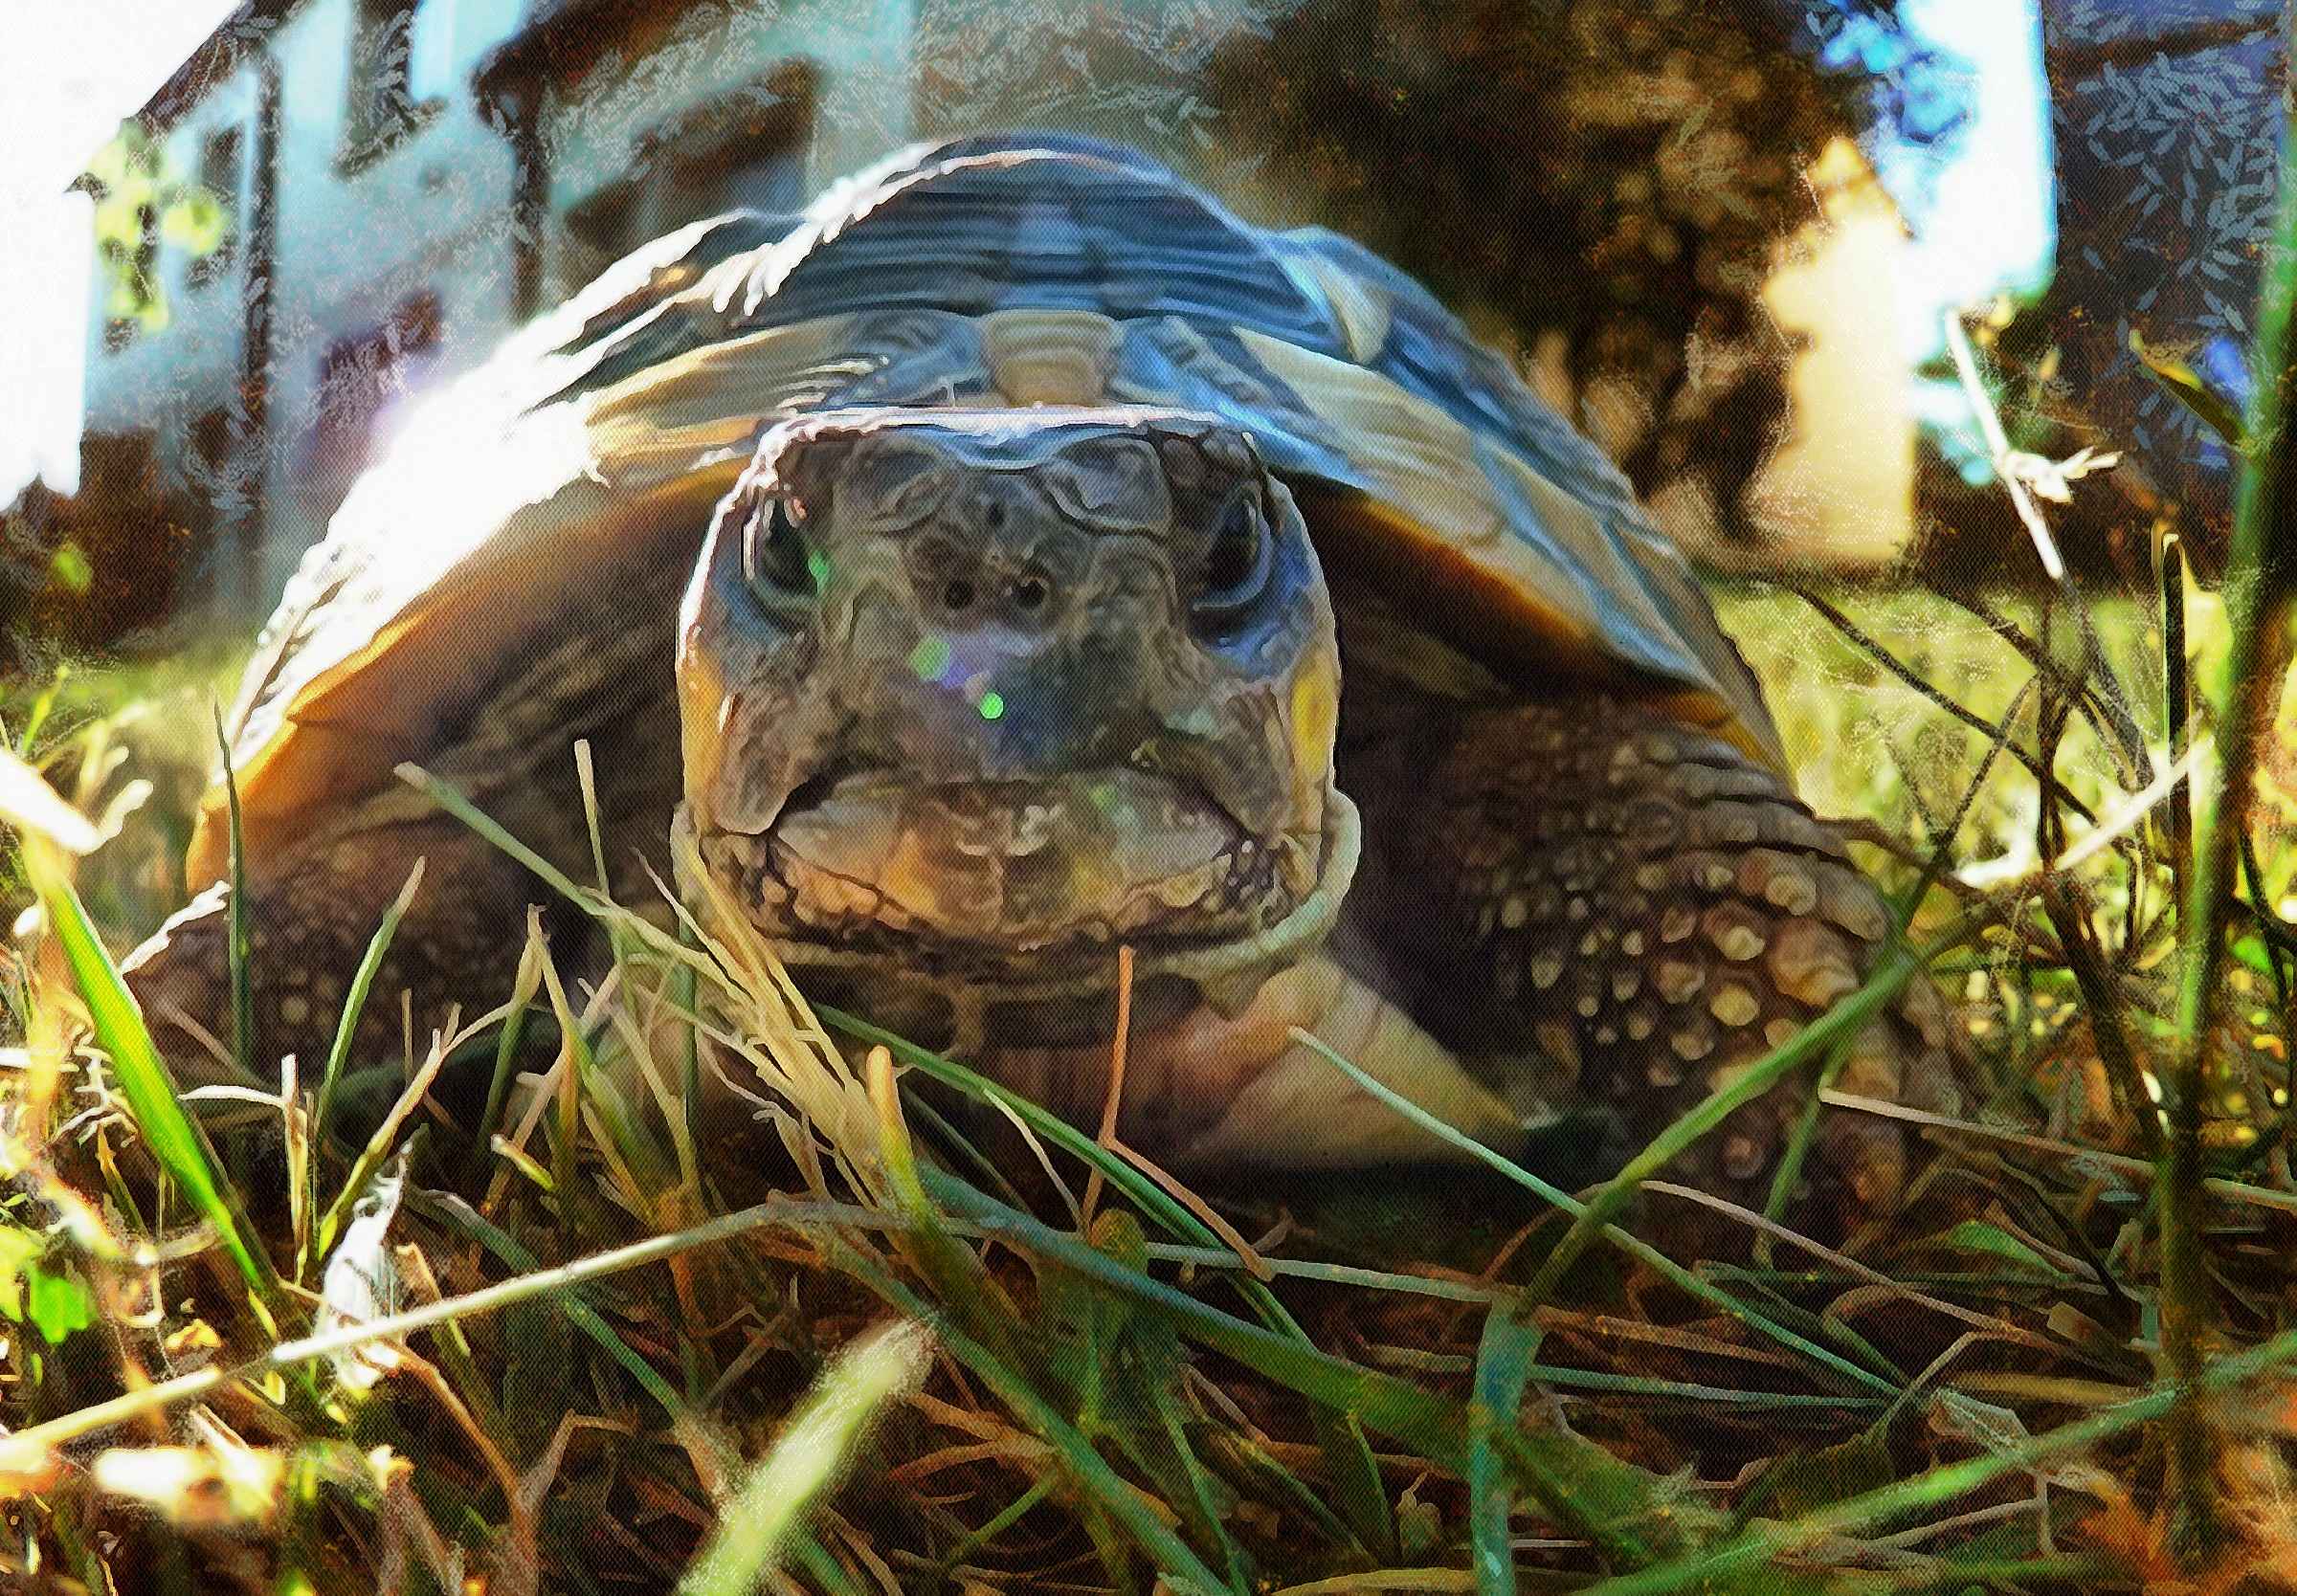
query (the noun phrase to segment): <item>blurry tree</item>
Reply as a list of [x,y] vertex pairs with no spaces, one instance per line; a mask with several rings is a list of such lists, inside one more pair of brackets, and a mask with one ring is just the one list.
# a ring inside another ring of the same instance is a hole
[[165,147],[132,119],[96,154],[76,185],[94,200],[94,223],[105,314],[111,323],[156,333],[167,325],[168,313],[158,268],[158,248],[163,241],[199,256],[214,251],[229,234],[229,219],[221,196],[176,172]]
[[2212,427],[2177,397],[2180,381],[2219,392],[2237,411],[2247,397],[2247,366],[2262,263],[2270,246],[2288,66],[2281,44],[2284,0],[2041,0],[2059,179],[2059,267],[2046,298],[2022,312],[2000,338],[2004,372],[2031,392],[2031,410],[2077,441],[2122,449],[2136,469],[2113,474],[2139,530],[2157,513],[2177,524],[2206,567],[2221,556],[2232,518],[2233,462]]
[[1803,171],[1831,139],[1861,131],[1873,115],[1866,78],[1825,68],[1799,7],[1687,0],[1477,0],[1438,8],[1408,0],[1309,0],[1263,39],[1236,42],[1213,63],[1219,135],[1235,152],[1264,152],[1259,194],[1285,222],[1322,222],[1364,240],[1422,278],[1484,334],[1515,346],[1539,385],[1606,446],[1647,498],[1686,477],[1717,506],[1723,537],[1755,541],[1757,531],[1729,520],[1787,422],[1786,347],[1759,299],[1779,243],[1818,211]]
[[[1760,565],[1811,553],[1783,547],[1756,486],[1767,465],[1797,431],[1788,382],[1798,346],[1761,298],[1791,239],[1830,210],[1810,169],[1829,145],[1882,138],[1945,152],[1963,125],[1968,66],[1931,54],[1897,26],[1896,0],[1477,0],[1435,8],[1411,0],[1308,0],[1260,36],[1229,40],[1208,70],[1225,188],[1271,223],[1322,223],[1359,237],[1424,279],[1487,339],[1515,350],[1528,376],[1611,453],[1685,547],[1719,565]],[[2033,574],[2024,536],[2000,487],[1945,458],[1926,428],[1915,466],[1912,521],[1951,585],[1978,587]],[[2044,364],[2050,318],[2023,318],[1999,378],[2015,446],[2049,455],[2124,445]],[[2075,563],[2128,571],[2150,504],[2143,470],[2089,477],[2052,517]],[[1904,375],[1886,350],[1871,362],[1877,386]]]
[[[0,511],[0,676],[43,671],[57,657],[118,646],[123,637],[167,619],[179,587],[191,528],[213,519],[186,484],[182,464],[159,459],[153,432],[90,434],[81,439],[81,485],[75,495],[60,495],[36,478]],[[114,347],[138,334],[163,331],[170,319],[159,261],[163,243],[197,258],[212,255],[232,234],[224,198],[176,170],[164,146],[132,119],[93,157],[74,185],[93,199],[99,302]]]
[[0,512],[0,678],[44,675],[57,660],[120,648],[137,633],[163,625],[172,613],[194,533],[206,517],[198,497],[164,471],[151,432],[90,433],[80,440],[81,478],[78,493],[63,496],[36,479]]

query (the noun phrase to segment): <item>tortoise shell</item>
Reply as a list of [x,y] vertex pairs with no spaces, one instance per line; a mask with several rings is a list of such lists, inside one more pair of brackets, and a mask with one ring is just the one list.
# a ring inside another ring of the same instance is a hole
[[[637,251],[422,409],[301,565],[259,640],[228,728],[250,848],[260,850],[309,806],[371,791],[485,709],[490,690],[574,595],[641,563],[687,562],[766,427],[826,407],[1054,404],[1171,407],[1215,414],[1247,431],[1299,496],[1339,599],[1343,651],[1374,604],[1406,632],[1517,693],[1594,686],[1647,698],[1783,768],[1762,695],[1678,552],[1652,525],[1620,474],[1418,284],[1381,258],[1325,229],[1260,230],[1137,153],[1076,137],[1015,135],[915,145],[833,187],[798,218],[741,212],[695,224]],[[221,794],[212,794],[195,833],[187,872],[196,887],[227,868]]]

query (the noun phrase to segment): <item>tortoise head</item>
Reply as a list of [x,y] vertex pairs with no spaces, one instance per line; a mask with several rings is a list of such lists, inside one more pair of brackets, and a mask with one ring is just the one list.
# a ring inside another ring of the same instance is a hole
[[[831,410],[773,428],[717,514],[683,608],[678,668],[686,800],[678,826],[681,869],[702,869],[792,964],[843,970],[837,990],[948,1035],[984,1005],[1083,997],[1113,984],[1117,942],[1134,945],[1142,978],[1192,985],[1226,1009],[1327,930],[1355,858],[1354,811],[1332,785],[1339,665],[1330,599],[1300,514],[1243,432],[1211,418],[1159,410]],[[893,990],[949,1007],[934,1022]]]

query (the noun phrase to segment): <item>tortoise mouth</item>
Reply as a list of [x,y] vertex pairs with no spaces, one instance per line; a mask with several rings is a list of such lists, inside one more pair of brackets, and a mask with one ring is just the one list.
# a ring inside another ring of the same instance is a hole
[[1144,947],[1230,941],[1258,933],[1289,914],[1317,883],[1321,838],[1257,837],[1203,789],[1162,773],[1121,766],[1032,779],[923,783],[890,768],[855,771],[811,781],[794,792],[769,829],[756,836],[724,831],[699,838],[705,861],[771,935],[855,949],[884,945],[940,947],[954,957],[995,960],[1130,942]]

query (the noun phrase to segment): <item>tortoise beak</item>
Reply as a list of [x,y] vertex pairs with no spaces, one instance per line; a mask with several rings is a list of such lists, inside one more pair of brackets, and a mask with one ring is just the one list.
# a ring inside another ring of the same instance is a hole
[[894,931],[1025,951],[1067,941],[1218,933],[1231,927],[1248,904],[1268,896],[1256,862],[1269,852],[1202,791],[1159,774],[1127,768],[1062,774],[1040,779],[922,784],[884,770],[844,776],[819,790],[800,789],[769,832],[769,868],[790,893],[789,913],[803,925],[827,931],[871,921]]

